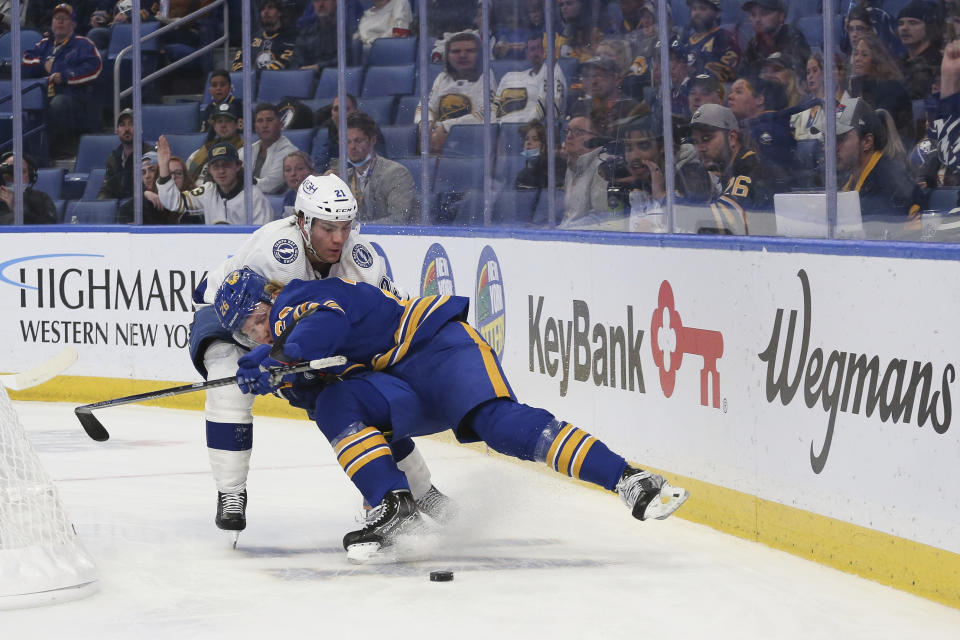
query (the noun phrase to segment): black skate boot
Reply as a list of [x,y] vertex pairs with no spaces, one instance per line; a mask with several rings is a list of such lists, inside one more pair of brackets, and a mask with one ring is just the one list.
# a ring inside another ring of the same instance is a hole
[[245,514],[245,509],[247,502],[247,493],[245,489],[244,491],[236,493],[223,493],[218,491],[218,502],[215,523],[218,528],[229,531],[240,531],[244,530],[246,525]]
[[420,528],[422,521],[415,502],[409,490],[395,490],[386,494],[381,503],[368,513],[366,526],[361,530],[349,532],[344,536],[343,545],[347,553],[348,561],[359,564],[396,561],[396,557],[391,552],[390,547],[395,543],[398,536],[415,532]]
[[627,506],[631,508],[633,516],[639,520],[656,519],[665,519],[681,506],[685,500],[689,497],[689,493],[684,489],[669,485],[662,476],[628,466],[624,471],[615,489]]
[[456,503],[450,498],[438,490],[435,486],[431,485],[430,489],[423,495],[416,499],[416,504],[419,511],[428,516],[437,523],[443,525],[451,524],[458,517],[458,509]]

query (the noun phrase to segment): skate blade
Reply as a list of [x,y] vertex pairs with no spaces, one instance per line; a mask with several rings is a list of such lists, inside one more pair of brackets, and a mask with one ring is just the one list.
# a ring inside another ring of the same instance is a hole
[[644,514],[644,520],[655,519],[662,520],[667,518],[679,508],[689,497],[689,491],[679,487],[674,487],[668,483],[664,483],[658,496],[651,501],[646,508]]
[[234,531],[227,531],[229,541],[233,550],[237,548],[240,531],[236,530]]
[[439,538],[434,528],[423,527],[418,529],[417,533],[407,533],[399,536],[389,544],[383,547],[379,542],[360,543],[352,545],[347,549],[347,559],[349,563],[367,565],[390,564],[427,560],[439,545]]

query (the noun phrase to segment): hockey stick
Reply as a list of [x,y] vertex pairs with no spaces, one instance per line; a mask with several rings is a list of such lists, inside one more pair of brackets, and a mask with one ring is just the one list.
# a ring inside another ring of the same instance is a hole
[[[96,441],[102,442],[109,439],[109,434],[97,418],[92,414],[93,410],[183,394],[187,393],[236,384],[237,380],[235,376],[227,377],[113,399],[77,407],[74,412],[88,436]],[[346,358],[342,356],[334,356],[286,366],[271,368],[271,380],[274,384],[278,384],[281,378],[286,375],[342,365],[346,363]]]
[[78,352],[73,348],[68,346],[61,350],[58,354],[26,371],[15,374],[0,375],[0,384],[7,389],[17,391],[39,385],[57,376],[71,366],[78,359]]

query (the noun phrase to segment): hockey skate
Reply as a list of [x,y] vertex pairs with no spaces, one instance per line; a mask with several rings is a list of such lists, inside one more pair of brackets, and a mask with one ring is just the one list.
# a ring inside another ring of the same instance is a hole
[[223,493],[218,491],[218,502],[215,523],[219,529],[232,532],[232,542],[234,549],[236,547],[240,531],[244,530],[246,526],[245,511],[247,500],[247,492],[246,490],[236,493]]
[[357,564],[371,564],[399,561],[401,554],[397,554],[396,543],[400,536],[419,532],[423,523],[412,495],[409,490],[395,490],[386,494],[381,503],[369,511],[366,520],[366,526],[359,530],[350,532],[344,536],[343,545],[347,553],[348,561]]
[[632,515],[639,520],[656,519],[665,519],[678,509],[689,496],[689,492],[682,488],[670,486],[662,476],[628,466],[623,473],[615,489],[623,501],[632,511]]
[[427,515],[436,523],[442,525],[446,525],[450,524],[456,520],[459,513],[455,502],[450,498],[438,490],[435,486],[431,485],[429,490],[426,493],[416,500],[417,507],[421,513]]

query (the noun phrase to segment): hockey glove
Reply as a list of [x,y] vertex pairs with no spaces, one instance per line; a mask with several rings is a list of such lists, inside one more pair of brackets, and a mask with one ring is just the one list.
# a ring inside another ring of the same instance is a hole
[[[270,368],[284,366],[290,363],[279,361],[270,356],[271,345],[259,345],[238,360],[237,382],[240,389],[243,393],[262,395],[272,392],[285,382],[293,381],[295,374],[279,377],[275,373],[271,373]],[[299,354],[299,349],[296,344],[287,345],[287,354],[296,358]],[[295,347],[296,356],[290,353],[291,347]]]

